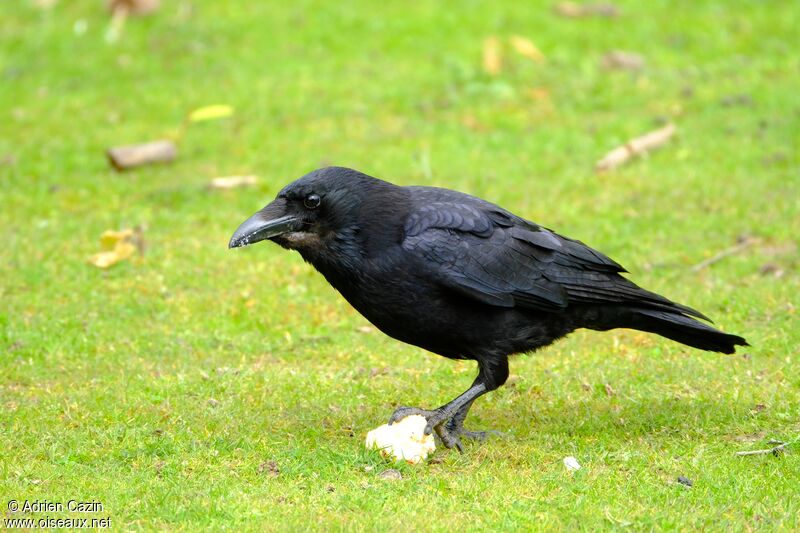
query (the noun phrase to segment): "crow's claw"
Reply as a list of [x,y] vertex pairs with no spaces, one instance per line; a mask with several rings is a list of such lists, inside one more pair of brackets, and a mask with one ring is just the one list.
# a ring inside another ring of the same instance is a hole
[[444,446],[449,449],[456,448],[462,454],[464,450],[460,438],[460,434],[452,431],[448,424],[441,424],[435,428],[436,433]]
[[[413,407],[399,407],[394,411],[389,420],[390,425],[412,415],[417,415],[421,416],[427,420],[427,424],[424,431],[425,434],[431,434],[435,431],[440,437],[440,428],[443,428],[448,420],[447,415],[441,409],[429,410]],[[446,442],[443,437],[443,442]]]
[[424,417],[428,423],[425,429],[426,434],[434,433],[445,447],[449,449],[456,448],[458,451],[463,453],[464,449],[461,440],[462,437],[476,440],[480,442],[484,441],[489,435],[503,435],[499,432],[495,431],[468,431],[463,428],[463,423],[458,424],[455,417],[445,418],[446,414],[441,409],[433,410],[429,410],[413,407],[404,407],[397,408],[391,416],[388,422],[390,425],[412,415],[418,415]]
[[436,418],[437,412],[435,411],[427,410],[414,407],[398,407],[391,416],[388,422],[389,425],[393,424],[409,416],[416,415],[423,416],[429,423],[427,428],[426,426],[426,434],[431,434],[432,428],[430,422]]

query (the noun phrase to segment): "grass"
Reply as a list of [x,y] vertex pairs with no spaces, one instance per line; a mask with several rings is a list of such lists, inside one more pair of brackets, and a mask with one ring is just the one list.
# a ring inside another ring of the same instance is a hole
[[[566,530],[792,530],[800,527],[800,454],[739,458],[734,451],[764,447],[768,439],[793,440],[800,434],[798,235],[800,231],[800,15],[794,2],[619,2],[621,17],[572,20],[553,14],[551,4],[471,2],[457,7],[434,3],[233,3],[194,0],[164,4],[156,17],[129,21],[118,44],[103,42],[108,18],[96,2],[57,2],[51,9],[24,2],[0,3],[0,227],[0,351],[0,515],[42,518],[45,514],[7,514],[7,500],[98,500],[119,529]],[[374,331],[297,255],[266,244],[239,252],[226,251],[227,239],[240,221],[267,202],[285,183],[322,164],[351,166],[398,183],[446,186],[477,194],[602,250],[626,266],[638,283],[705,312],[724,330],[744,335],[753,346],[732,356],[695,351],[651,335],[628,331],[580,332],[531,356],[514,358],[511,384],[478,402],[468,422],[473,427],[493,427],[509,435],[458,454],[439,449],[435,463],[401,469],[404,479],[386,482],[378,475],[389,466],[362,449],[365,432],[385,420],[397,404],[438,406],[469,385],[475,369],[398,343]],[[194,108],[216,102],[235,106],[234,118],[190,127],[174,164],[115,174],[102,156],[106,147],[164,137]],[[605,152],[669,119],[679,126],[678,139],[652,156],[598,177],[591,167]],[[143,226],[147,253],[102,272],[86,263],[103,230]],[[482,41],[519,34],[532,39],[548,59],[540,65],[513,54],[507,46],[501,75],[490,77],[481,68]],[[636,50],[648,60],[641,73],[604,71],[599,60],[610,49]],[[258,187],[217,193],[205,186],[213,176],[252,173],[262,176]],[[757,236],[760,242],[697,273],[689,267],[732,245],[740,234]],[[575,455],[584,468],[570,476],[561,462]],[[678,475],[694,480],[692,489],[675,482]]]

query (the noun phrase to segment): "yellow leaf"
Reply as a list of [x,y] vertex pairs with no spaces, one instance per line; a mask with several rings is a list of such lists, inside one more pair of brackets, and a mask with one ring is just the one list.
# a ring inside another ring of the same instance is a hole
[[489,37],[483,41],[483,68],[486,73],[493,76],[498,75],[502,69],[501,44],[498,38],[494,37]]
[[115,264],[132,256],[135,252],[136,248],[131,242],[121,241],[116,244],[113,250],[100,252],[91,256],[89,260],[90,263],[100,268],[107,268]]
[[101,249],[108,251],[113,250],[115,246],[118,242],[127,241],[131,239],[134,233],[132,229],[123,229],[125,230],[118,231],[108,230],[103,233],[100,238]]
[[232,106],[219,104],[217,105],[213,105],[201,107],[194,110],[189,113],[188,118],[189,122],[197,122],[210,120],[214,120],[227,117],[233,115],[234,109]]
[[107,268],[134,255],[138,248],[137,243],[141,244],[141,231],[130,229],[126,229],[119,231],[114,231],[110,230],[106,231],[101,235],[100,240],[101,251],[93,255],[88,258],[89,263],[99,268]]
[[522,36],[515,35],[515,36],[510,37],[510,43],[517,53],[535,62],[540,63],[544,62],[545,57],[532,41]]

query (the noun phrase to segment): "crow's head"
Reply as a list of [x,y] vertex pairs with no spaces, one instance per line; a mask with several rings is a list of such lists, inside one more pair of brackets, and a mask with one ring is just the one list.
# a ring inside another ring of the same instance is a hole
[[284,247],[298,250],[305,255],[348,241],[354,245],[361,239],[362,229],[368,227],[373,234],[384,233],[378,230],[387,222],[386,213],[396,210],[398,196],[402,196],[401,188],[351,169],[340,167],[327,167],[312,172],[289,184],[280,191],[275,199],[240,225],[229,242],[229,248],[241,247],[268,239]]

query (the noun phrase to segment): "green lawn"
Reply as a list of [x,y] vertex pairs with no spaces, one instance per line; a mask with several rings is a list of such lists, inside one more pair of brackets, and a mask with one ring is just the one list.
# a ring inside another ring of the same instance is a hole
[[[794,1],[619,1],[620,17],[571,19],[556,15],[550,2],[295,3],[194,0],[166,2],[155,17],[129,20],[117,44],[103,41],[109,18],[98,1],[61,1],[49,9],[23,0],[0,2],[0,424],[0,517],[110,517],[116,529],[563,530],[796,530],[800,525],[800,443],[781,456],[735,457],[734,453],[800,437],[800,259],[800,10]],[[658,337],[632,331],[580,332],[533,355],[514,358],[510,384],[476,403],[468,425],[502,430],[506,437],[467,446],[465,454],[439,449],[433,463],[400,467],[402,480],[380,478],[389,465],[362,449],[366,431],[384,422],[397,405],[438,406],[466,388],[476,370],[389,339],[373,329],[298,256],[268,244],[230,252],[226,244],[234,228],[289,181],[325,163],[349,166],[398,183],[448,186],[478,195],[605,252],[628,268],[637,283],[708,313],[723,330],[745,336],[753,346],[730,356],[696,351]],[[104,159],[105,148],[170,136],[192,108],[219,103],[236,107],[233,118],[189,126],[175,163],[116,174]],[[661,150],[606,174],[595,175],[594,164],[606,151],[667,121],[677,124],[678,136]],[[143,226],[146,252],[105,271],[87,264],[103,230]],[[104,511],[94,514],[6,512],[8,500],[101,501]],[[642,53],[647,64],[640,72],[604,70],[601,57],[613,48]],[[255,188],[213,192],[206,185],[214,176],[256,173],[261,179]],[[493,35],[503,42],[503,71],[492,77],[482,70],[482,42]],[[541,65],[514,53],[507,39],[515,34],[531,39],[547,58]],[[757,243],[698,272],[691,268],[747,235]],[[561,461],[570,454],[584,466],[571,475]],[[677,483],[678,475],[692,479],[692,489]]]

